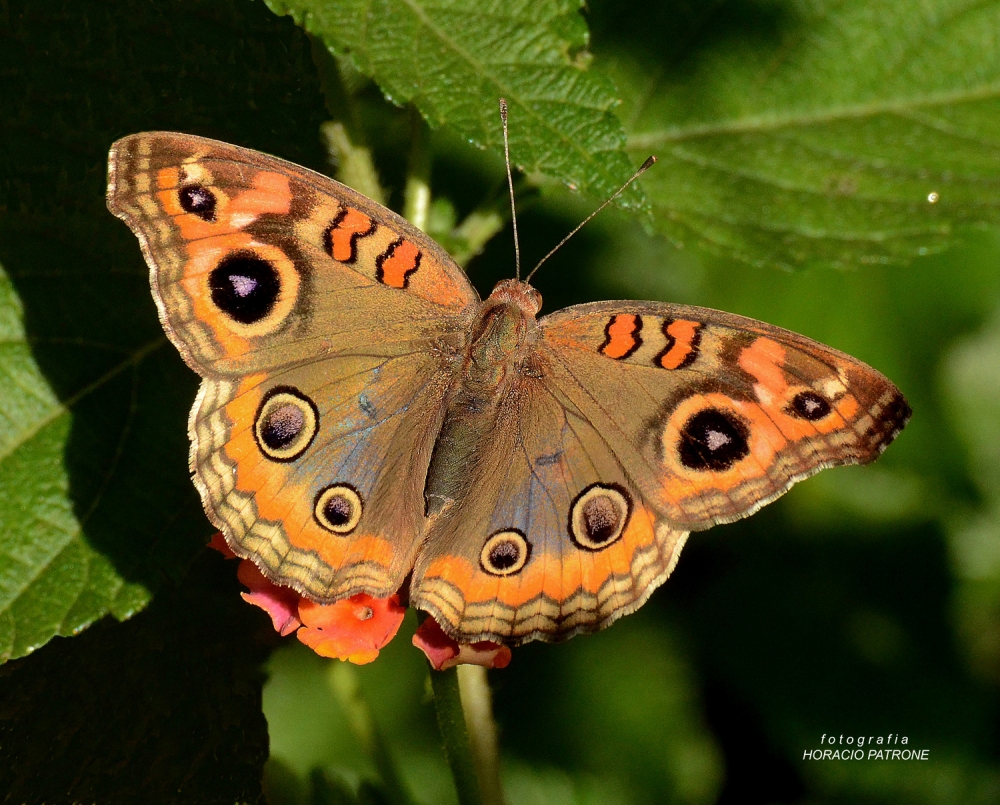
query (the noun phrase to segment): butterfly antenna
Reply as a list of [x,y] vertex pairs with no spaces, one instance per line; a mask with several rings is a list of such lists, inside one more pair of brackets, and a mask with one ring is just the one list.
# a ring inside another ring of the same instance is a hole
[[567,235],[547,254],[539,261],[525,279],[525,283],[530,283],[532,277],[545,262],[584,226],[613,201],[647,170],[655,164],[658,159],[654,156],[650,156],[631,177],[617,191],[586,218]]
[[501,97],[499,101],[500,115],[503,129],[504,151],[511,207],[515,251],[516,271],[516,278],[520,281],[520,256],[519,241],[517,229],[514,194],[509,153],[508,128],[508,112],[507,101]]

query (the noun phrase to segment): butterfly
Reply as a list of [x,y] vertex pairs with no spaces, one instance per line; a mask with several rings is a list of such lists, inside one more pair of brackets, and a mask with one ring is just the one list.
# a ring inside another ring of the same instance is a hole
[[164,330],[202,382],[189,419],[190,468],[208,516],[237,555],[253,560],[268,578],[322,604],[365,592],[381,599],[399,591],[459,642],[553,640],[599,629],[640,607],[673,570],[689,532],[745,517],[825,466],[872,462],[905,426],[911,411],[900,391],[879,372],[845,354],[778,327],[716,310],[648,301],[605,301],[573,306],[538,318],[542,297],[529,283],[505,279],[484,302],[454,260],[428,236],[391,211],[326,176],[256,151],[186,134],[155,132],[121,138],[110,150],[107,203],[137,235],[149,267],[153,294]]

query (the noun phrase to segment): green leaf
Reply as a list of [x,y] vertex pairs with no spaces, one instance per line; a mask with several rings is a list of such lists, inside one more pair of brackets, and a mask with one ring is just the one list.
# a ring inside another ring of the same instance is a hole
[[[414,103],[433,128],[445,126],[476,145],[498,151],[503,147],[497,100],[503,96],[509,103],[511,158],[524,172],[545,174],[598,197],[609,196],[631,175],[634,167],[624,152],[623,130],[613,110],[618,101],[613,85],[604,77],[585,68],[588,36],[578,0],[377,0],[265,0],[277,14],[290,14],[307,30],[321,38],[330,49],[376,81],[387,97],[395,103]],[[642,206],[642,193],[633,189],[624,196],[626,206]]]
[[267,652],[261,639],[274,640],[267,618],[241,601],[232,564],[215,555],[203,557],[181,588],[165,590],[149,609],[125,624],[104,619],[78,638],[57,640],[30,657],[11,662],[0,670],[0,787],[10,802],[187,802],[210,803],[261,802],[261,775],[268,748],[267,724],[261,712],[262,664]]
[[21,308],[8,277],[0,270],[0,387],[0,424],[0,554],[3,570],[0,576],[0,661],[28,653],[55,634],[70,634],[109,611],[124,618],[146,601],[146,590],[117,574],[109,558],[82,539],[82,528],[69,495],[70,479],[63,458],[71,428],[71,407],[105,384],[116,385],[117,376],[136,368],[128,357],[64,404],[59,400],[37,366],[25,338]]
[[115,138],[142,130],[170,129],[215,136],[317,166],[324,164],[317,129],[325,114],[307,37],[288,20],[276,18],[260,4],[192,1],[162,6],[93,0],[56,8],[47,3],[13,2],[5,6],[0,56],[0,266],[0,451],[0,660],[25,654],[58,634],[70,635],[109,612],[122,619],[142,607],[164,579],[179,576],[212,532],[188,477],[186,419],[198,382],[164,338],[149,291],[146,268],[134,235],[108,212],[104,202],[107,152]]
[[642,180],[654,209],[656,229],[678,243],[701,243],[719,253],[758,263],[795,266],[812,262],[840,265],[903,260],[947,247],[962,226],[1000,222],[1000,176],[996,122],[1000,110],[999,3],[932,0],[918,5],[836,0],[703,4],[689,1],[666,4],[595,3],[596,65],[605,65],[626,97],[621,112],[634,162],[653,152],[661,163]]

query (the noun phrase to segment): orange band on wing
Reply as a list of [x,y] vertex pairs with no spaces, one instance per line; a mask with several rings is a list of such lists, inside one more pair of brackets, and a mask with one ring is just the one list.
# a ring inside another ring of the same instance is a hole
[[234,232],[223,236],[205,238],[189,243],[187,249],[190,258],[184,269],[184,276],[180,282],[191,302],[193,312],[197,319],[210,327],[212,336],[227,358],[234,359],[246,354],[250,349],[250,342],[227,326],[225,319],[212,302],[208,279],[212,271],[226,255],[246,249],[253,244],[253,239],[248,233]]
[[412,243],[401,238],[392,243],[384,253],[377,258],[377,279],[384,284],[397,289],[403,289],[407,287],[410,275],[418,270],[423,253]]
[[[237,358],[249,352],[250,342],[220,312],[211,301],[208,277],[224,258],[242,250],[254,251],[278,265],[286,279],[283,298],[289,307],[294,301],[298,282],[291,263],[280,249],[257,243],[245,229],[263,214],[286,214],[291,211],[292,193],[288,177],[276,172],[262,171],[253,175],[251,186],[230,197],[212,182],[207,173],[202,184],[182,178],[182,169],[171,167],[156,172],[157,198],[163,209],[174,221],[184,242],[187,259],[180,282],[190,300],[196,318],[211,328],[212,335],[228,359]],[[211,195],[216,211],[211,220],[206,220],[181,207],[180,194],[182,188],[197,185]]]
[[655,359],[656,364],[665,369],[674,370],[687,367],[694,361],[698,353],[698,347],[701,337],[702,323],[685,320],[669,320],[664,321],[663,332],[667,342],[665,348]]
[[642,340],[639,334],[642,328],[642,319],[638,315],[630,314],[617,314],[610,319],[605,329],[605,335],[606,339],[599,349],[601,354],[614,359],[623,359],[632,355],[642,344]]
[[378,225],[367,216],[357,210],[344,206],[331,223],[325,234],[325,244],[327,252],[336,260],[343,263],[354,263],[357,258],[357,239],[372,235],[376,230]]
[[[814,439],[846,428],[859,409],[858,401],[834,372],[815,386],[807,386],[785,371],[786,349],[774,340],[760,337],[739,353],[739,367],[758,381],[753,385],[756,400],[739,399],[720,392],[693,395],[685,399],[672,411],[661,435],[663,458],[667,472],[664,477],[663,500],[667,506],[677,500],[679,490],[685,499],[716,492],[726,493],[753,480],[767,478],[790,443],[805,439]],[[682,447],[690,435],[687,431],[695,417],[709,411],[732,422],[739,422],[745,431],[745,450],[731,462],[718,467],[693,467],[683,462]],[[808,418],[794,414],[791,403],[801,393],[808,393],[825,402],[823,416]]]
[[788,383],[782,368],[786,360],[786,349],[777,342],[765,337],[759,337],[751,345],[740,351],[739,364],[741,368],[756,379],[759,386],[766,390],[768,396],[782,397],[787,393]]
[[467,605],[495,600],[515,609],[526,604],[542,594],[557,602],[565,601],[579,590],[595,595],[612,576],[629,575],[635,551],[655,543],[653,516],[644,508],[637,504],[622,537],[604,550],[593,552],[580,550],[572,560],[564,554],[563,561],[545,561],[544,553],[533,556],[522,571],[514,575],[503,577],[491,576],[462,557],[442,556],[431,562],[425,574],[425,579],[440,578],[460,588]]
[[[156,185],[159,190],[171,190],[176,189],[179,185],[179,181],[180,173],[178,167],[160,169],[156,175]],[[180,207],[179,201],[175,201],[177,213],[183,212]],[[170,214],[175,214],[172,210]]]

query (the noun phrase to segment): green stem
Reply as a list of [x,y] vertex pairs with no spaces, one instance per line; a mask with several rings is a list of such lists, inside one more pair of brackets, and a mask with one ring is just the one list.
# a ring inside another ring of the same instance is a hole
[[454,780],[460,805],[505,805],[499,772],[498,747],[485,668],[464,665],[441,672],[431,671],[431,679],[437,716],[448,763]]
[[454,231],[456,242],[463,245],[454,249],[453,258],[463,267],[475,256],[479,254],[490,239],[503,229],[506,222],[503,216],[494,209],[485,207],[481,210],[475,210],[468,215]]
[[331,163],[335,168],[336,178],[340,181],[380,204],[385,204],[385,194],[380,185],[370,149],[354,141],[346,126],[338,121],[330,121],[321,125],[320,132],[328,153]]
[[330,667],[329,683],[336,694],[356,738],[373,762],[389,801],[395,805],[412,805],[413,801],[390,754],[387,743],[378,727],[368,703],[361,689],[356,669],[347,662],[333,662]]
[[431,199],[430,176],[431,167],[429,145],[429,129],[416,109],[411,109],[411,145],[404,198],[404,217],[422,231],[426,231],[427,227]]
[[477,777],[476,764],[463,711],[458,676],[456,667],[440,672],[431,671],[431,680],[437,717],[447,759],[455,785],[460,805],[485,805]]
[[483,805],[505,805],[500,773],[497,733],[492,707],[492,701],[486,668],[476,665],[459,665],[457,671],[462,705],[482,795]]

